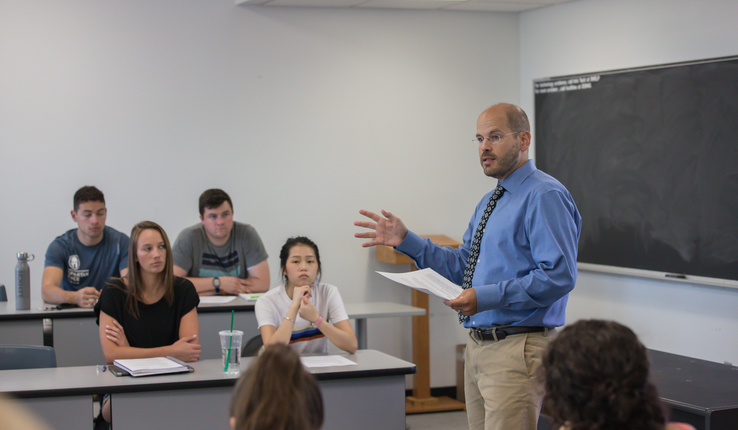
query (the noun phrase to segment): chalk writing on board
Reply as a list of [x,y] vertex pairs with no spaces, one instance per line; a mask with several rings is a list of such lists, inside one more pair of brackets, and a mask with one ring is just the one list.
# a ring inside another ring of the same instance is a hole
[[591,89],[594,83],[598,82],[600,79],[600,75],[590,75],[592,76],[572,77],[574,78],[555,80],[557,81],[535,82],[534,89],[535,94],[550,93],[579,90]]

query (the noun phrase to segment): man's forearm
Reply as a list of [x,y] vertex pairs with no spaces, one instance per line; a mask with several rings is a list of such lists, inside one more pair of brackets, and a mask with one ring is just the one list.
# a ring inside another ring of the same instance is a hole
[[44,302],[54,304],[70,303],[74,304],[75,300],[76,292],[67,291],[62,289],[58,286],[48,285],[43,285],[42,288],[42,298]]
[[247,278],[246,280],[251,293],[261,293],[265,292],[269,290],[269,280],[260,278]]
[[206,278],[192,277],[184,277],[193,283],[198,294],[199,295],[213,295],[215,292],[215,288],[213,285],[213,278],[211,277]]

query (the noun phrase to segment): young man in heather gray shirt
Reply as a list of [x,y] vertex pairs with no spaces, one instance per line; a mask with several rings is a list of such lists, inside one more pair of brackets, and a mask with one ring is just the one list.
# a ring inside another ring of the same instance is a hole
[[264,292],[269,289],[270,281],[267,252],[256,230],[250,225],[233,221],[233,205],[227,193],[219,189],[208,189],[199,198],[200,223],[187,228],[179,234],[173,245],[174,274],[191,280],[200,295],[252,293]]

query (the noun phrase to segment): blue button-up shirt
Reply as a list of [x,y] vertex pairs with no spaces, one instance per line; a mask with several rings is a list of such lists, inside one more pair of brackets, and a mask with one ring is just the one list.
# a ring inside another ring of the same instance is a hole
[[[481,243],[479,256],[472,282],[477,296],[477,313],[464,323],[465,327],[485,328],[508,325],[557,327],[564,324],[568,293],[574,288],[577,275],[576,259],[581,226],[581,218],[571,195],[560,182],[536,168],[531,159],[499,183],[506,189],[488,220]],[[411,232],[396,249],[412,258],[420,268],[429,267],[456,284],[461,285],[473,237],[492,193],[484,196],[477,206],[463,237],[463,245],[456,249],[441,247]]]

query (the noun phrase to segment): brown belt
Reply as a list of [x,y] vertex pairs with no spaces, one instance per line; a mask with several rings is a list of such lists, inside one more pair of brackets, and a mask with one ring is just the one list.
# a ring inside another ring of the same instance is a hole
[[508,336],[527,333],[545,332],[549,328],[536,326],[535,327],[527,326],[521,326],[519,327],[499,327],[484,329],[471,328],[470,332],[473,337],[478,340],[495,341],[503,340]]

